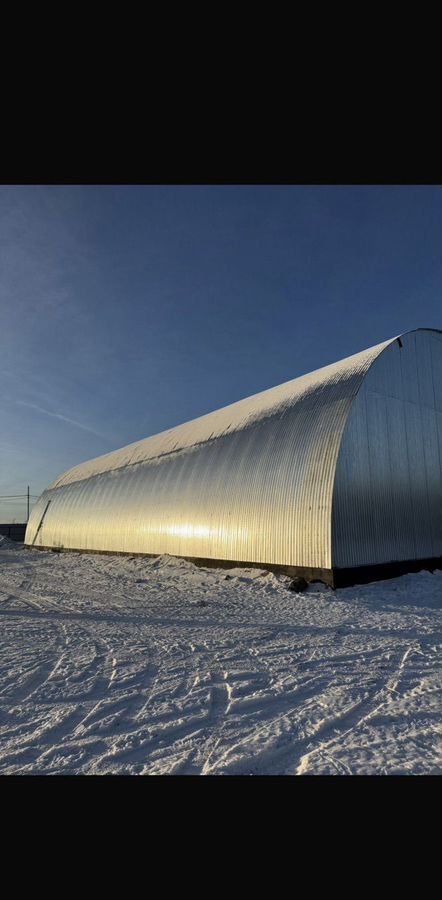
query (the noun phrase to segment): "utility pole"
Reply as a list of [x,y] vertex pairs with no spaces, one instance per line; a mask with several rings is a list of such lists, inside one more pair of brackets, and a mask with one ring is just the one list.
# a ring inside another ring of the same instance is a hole
[[27,489],[27,523],[29,520],[29,513],[30,495],[30,488],[28,484]]

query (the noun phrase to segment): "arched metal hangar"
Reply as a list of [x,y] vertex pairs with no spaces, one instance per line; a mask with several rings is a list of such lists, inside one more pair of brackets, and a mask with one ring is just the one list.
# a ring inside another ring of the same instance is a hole
[[300,574],[336,585],[364,581],[422,567],[436,567],[442,563],[442,331],[419,328],[313,372],[146,439],[74,467],[54,481],[41,495],[31,514],[25,537],[27,547],[150,555],[171,554],[215,565],[253,565]]

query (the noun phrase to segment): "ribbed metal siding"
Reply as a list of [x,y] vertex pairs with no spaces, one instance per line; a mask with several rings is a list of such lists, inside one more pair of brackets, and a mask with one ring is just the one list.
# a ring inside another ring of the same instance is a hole
[[337,464],[333,500],[332,530],[333,534],[332,562],[334,566],[341,568],[394,561],[440,557],[442,551],[442,333],[423,329],[401,336],[402,349],[397,341],[390,344],[374,362],[364,379],[347,421]]
[[[331,567],[331,510],[336,461],[344,427],[353,400],[370,365],[389,341],[352,357],[242,401],[177,428],[75,467],[48,487],[32,511],[25,543],[78,549],[179,555],[195,557],[324,568]],[[50,504],[39,532],[40,519],[49,499]]]

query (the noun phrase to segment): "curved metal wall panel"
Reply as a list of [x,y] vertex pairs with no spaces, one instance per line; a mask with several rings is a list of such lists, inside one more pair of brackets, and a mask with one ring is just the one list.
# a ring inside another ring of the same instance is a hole
[[343,432],[351,406],[370,366],[391,342],[386,342],[366,351],[148,439],[75,467],[50,485],[32,511],[25,538],[27,545],[156,554],[165,553],[193,557],[321,568],[331,567],[331,512],[336,463]]
[[404,335],[390,344],[373,363],[363,381],[348,418],[337,463],[333,500],[332,532],[333,536],[332,565],[341,568],[442,556],[442,334],[436,330],[421,329]]

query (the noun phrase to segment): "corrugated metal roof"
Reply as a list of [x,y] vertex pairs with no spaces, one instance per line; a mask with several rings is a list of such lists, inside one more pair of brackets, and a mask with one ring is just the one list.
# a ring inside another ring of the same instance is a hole
[[125,466],[157,459],[166,455],[182,451],[233,432],[240,431],[274,415],[281,415],[290,408],[301,403],[306,408],[310,405],[316,406],[321,392],[326,391],[328,396],[332,385],[334,398],[352,397],[357,390],[363,375],[374,360],[395,338],[387,341],[342,360],[236,402],[225,407],[160,433],[80,464],[69,470],[54,481],[48,488],[54,488]]

